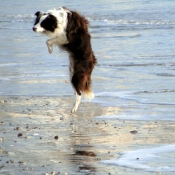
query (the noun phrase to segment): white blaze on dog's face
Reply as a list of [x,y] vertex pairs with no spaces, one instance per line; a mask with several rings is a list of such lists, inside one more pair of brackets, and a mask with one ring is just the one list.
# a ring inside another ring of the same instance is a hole
[[41,31],[41,33],[45,31],[46,30],[42,27],[42,23],[48,16],[48,14],[42,14],[42,12],[36,12],[35,16],[36,15],[37,16],[33,29],[34,31],[40,33]]
[[62,30],[62,31],[66,29],[68,20],[67,19],[67,13],[71,13],[71,12],[64,8],[60,7],[58,10],[54,9],[53,10],[49,10],[47,13],[37,12],[35,13],[36,17],[36,18],[33,29],[35,32],[42,33],[52,32],[54,33],[56,29]]

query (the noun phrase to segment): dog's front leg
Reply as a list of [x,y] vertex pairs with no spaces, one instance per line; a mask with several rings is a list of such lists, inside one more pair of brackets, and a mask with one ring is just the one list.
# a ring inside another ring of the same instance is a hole
[[73,113],[76,112],[78,108],[81,101],[81,95],[78,95],[76,91],[76,101],[74,107],[73,107],[71,112]]
[[57,43],[57,38],[53,38],[46,41],[46,42],[48,49],[48,50],[50,54],[53,52],[53,46],[51,46],[55,43]]

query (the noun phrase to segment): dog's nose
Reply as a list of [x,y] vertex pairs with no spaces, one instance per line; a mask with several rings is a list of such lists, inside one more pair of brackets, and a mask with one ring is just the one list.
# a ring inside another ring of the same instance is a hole
[[38,29],[35,27],[33,27],[33,31],[36,31]]

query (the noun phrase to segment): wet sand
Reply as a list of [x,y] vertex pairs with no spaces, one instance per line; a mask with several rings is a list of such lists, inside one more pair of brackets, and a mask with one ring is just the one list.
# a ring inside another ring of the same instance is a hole
[[[131,175],[174,174],[173,172],[147,171],[143,169],[129,167],[125,166],[109,165],[103,162],[106,160],[116,160],[120,158],[123,152],[141,149],[157,147],[164,144],[173,144],[175,141],[175,122],[153,121],[112,120],[96,118],[98,116],[117,114],[121,109],[117,107],[103,107],[98,104],[86,102],[82,103],[77,113],[73,114],[70,113],[74,100],[73,95],[72,97],[38,96],[0,96],[0,174],[5,175],[36,175],[55,174],[68,175],[89,174],[110,175],[114,174],[127,175]],[[170,156],[169,153],[165,153],[162,161],[156,162],[155,160],[145,163],[155,167],[161,163],[166,165]],[[133,159],[133,164],[137,161],[142,161],[137,153]]]

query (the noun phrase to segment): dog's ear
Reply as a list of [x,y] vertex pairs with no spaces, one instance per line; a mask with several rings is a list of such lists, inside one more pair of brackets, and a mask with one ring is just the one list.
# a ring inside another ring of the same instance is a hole
[[61,7],[68,13],[66,14],[71,15],[72,13],[68,8],[64,7]]
[[35,13],[35,17],[36,16],[38,17],[42,15],[42,12],[38,11]]
[[35,13],[36,18],[34,24],[35,26],[39,21],[40,19],[43,14],[42,12],[38,11]]

